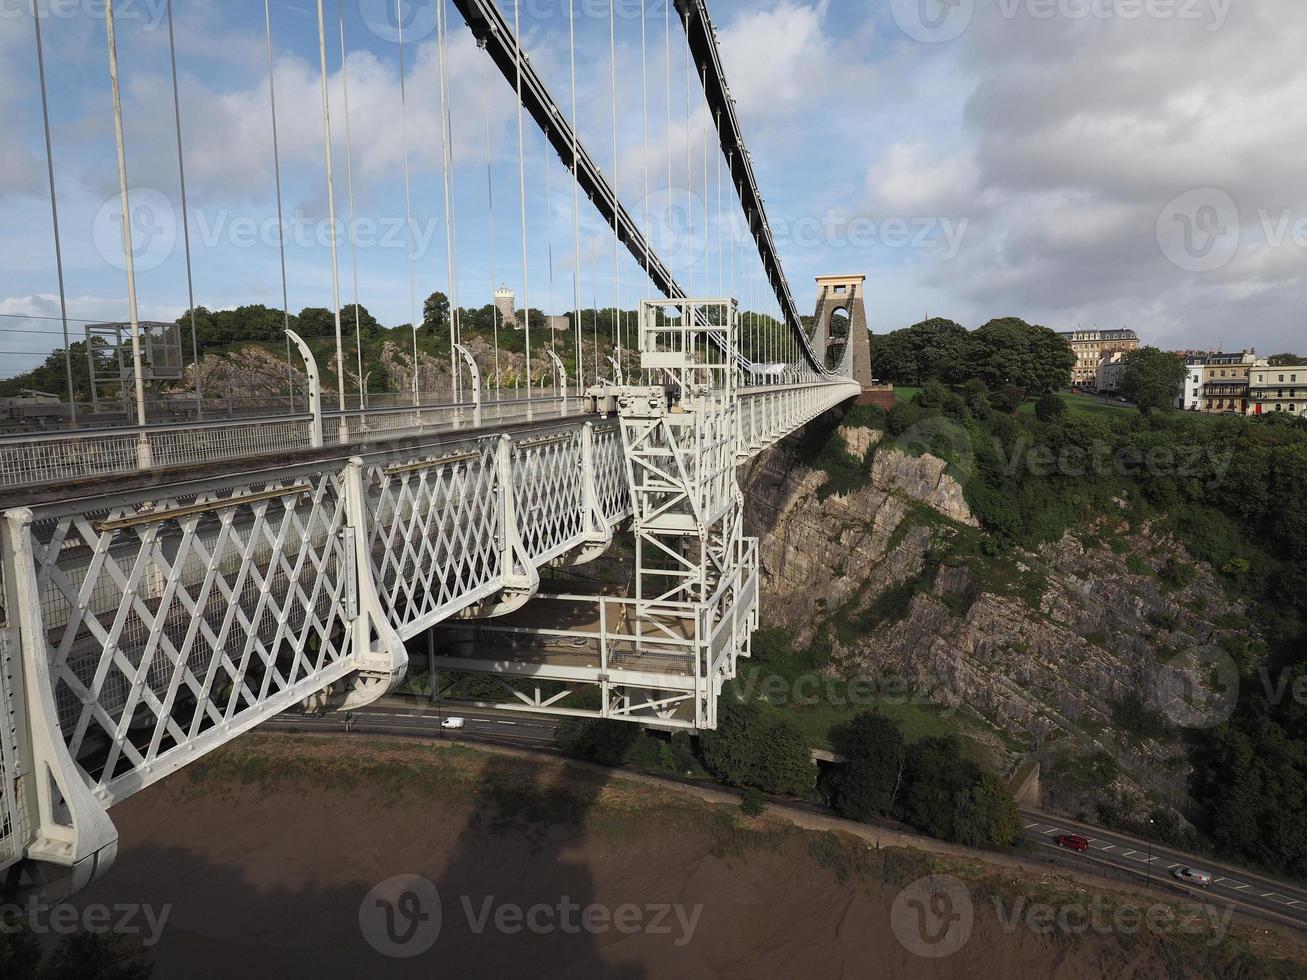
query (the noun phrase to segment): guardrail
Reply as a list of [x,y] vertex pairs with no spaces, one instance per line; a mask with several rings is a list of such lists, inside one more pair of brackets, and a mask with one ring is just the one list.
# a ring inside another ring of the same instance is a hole
[[[202,422],[0,435],[0,489],[308,449],[315,447],[312,413]],[[347,442],[354,443],[471,428],[506,422],[556,418],[580,413],[580,400],[554,396],[530,396],[435,404],[324,413],[328,441],[337,437],[343,427]]]

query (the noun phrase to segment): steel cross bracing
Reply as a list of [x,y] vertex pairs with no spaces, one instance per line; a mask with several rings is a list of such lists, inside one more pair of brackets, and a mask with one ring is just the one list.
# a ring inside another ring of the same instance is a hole
[[[365,703],[397,685],[407,669],[403,641],[456,616],[513,614],[539,589],[539,569],[548,563],[591,559],[610,543],[614,526],[631,516],[631,465],[621,431],[634,424],[590,416],[555,420],[499,434],[453,433],[428,449],[410,440],[377,443],[344,460],[329,453],[291,464],[264,456],[222,475],[139,482],[131,489],[8,509],[0,526],[4,587],[0,597],[0,766],[0,869],[25,856],[63,871],[65,887],[79,887],[112,859],[116,836],[106,808],[283,710],[303,704],[340,708]],[[713,725],[721,663],[687,675],[684,652],[703,643],[747,645],[747,620],[733,612],[753,561],[737,525],[714,516],[713,560],[719,593],[702,577],[694,597],[715,609],[693,620],[697,635],[683,636],[676,657],[658,657],[648,633],[617,636],[634,622],[629,601],[618,598],[599,612],[617,632],[606,637],[603,663],[526,658],[488,667],[499,672],[599,686],[612,701],[609,716],[673,724]],[[719,493],[735,480],[727,463],[746,459],[857,392],[844,381],[737,390],[734,410],[710,416],[713,465]],[[680,700],[695,702],[691,714],[672,717]]]
[[[0,867],[12,884],[78,889],[112,863],[117,839],[108,808],[287,708],[346,708],[369,703],[400,684],[408,665],[405,641],[440,625],[449,651],[435,666],[507,678],[516,707],[630,720],[665,727],[713,727],[721,682],[732,675],[757,620],[757,543],[744,536],[735,465],[859,393],[847,360],[832,372],[816,359],[789,300],[781,305],[804,359],[787,384],[763,385],[739,353],[734,301],[669,299],[641,304],[640,341],[644,385],[610,385],[587,418],[585,400],[561,397],[486,404],[475,382],[469,400],[326,412],[313,358],[301,342],[310,391],[306,413],[182,426],[85,431],[0,441],[0,488],[24,487],[26,505],[5,509],[0,526]],[[627,247],[669,298],[681,293],[599,171],[574,136],[492,4],[455,0],[503,72],[523,71],[523,102]],[[635,595],[540,595],[541,567],[591,560],[612,543],[614,527],[630,518],[635,529]],[[724,90],[714,48],[700,60],[708,91]],[[782,282],[768,232],[758,243],[772,285]],[[97,486],[91,481],[140,469],[142,440],[154,472]],[[699,6],[681,10],[690,42],[707,22]],[[744,156],[730,105],[717,117]],[[599,708],[578,704],[577,693],[598,689]],[[760,199],[745,211],[766,230]]]

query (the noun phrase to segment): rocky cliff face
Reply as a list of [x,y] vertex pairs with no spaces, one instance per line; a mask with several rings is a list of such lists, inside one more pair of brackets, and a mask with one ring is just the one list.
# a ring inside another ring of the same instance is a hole
[[[1232,707],[1230,646],[1245,611],[1228,600],[1209,569],[1191,561],[1177,541],[1107,520],[1031,551],[991,559],[955,543],[983,539],[957,482],[939,459],[886,449],[877,430],[845,427],[836,435],[862,464],[866,482],[848,493],[822,494],[829,475],[802,464],[795,442],[784,443],[755,461],[743,475],[753,533],[759,536],[766,595],[764,621],[791,628],[799,645],[829,639],[835,652],[830,670],[855,676],[906,676],[991,726],[1011,765],[1032,756],[1044,763],[1044,804],[1094,816],[1094,807],[1114,806],[1118,814],[1138,816],[1156,806],[1181,805],[1189,769],[1182,740],[1184,730],[1219,723]],[[895,587],[914,590],[903,614],[851,630],[862,612]]]

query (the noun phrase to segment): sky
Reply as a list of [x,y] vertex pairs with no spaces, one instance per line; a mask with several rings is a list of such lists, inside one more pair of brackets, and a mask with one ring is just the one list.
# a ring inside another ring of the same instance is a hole
[[[972,326],[1009,314],[1058,329],[1129,326],[1162,348],[1307,350],[1307,180],[1307,5],[1298,0],[715,0],[710,4],[727,76],[787,276],[801,312],[813,307],[816,274],[866,273],[870,329],[882,333],[933,315]],[[173,17],[187,206],[182,208],[166,0],[115,0],[117,39],[139,316],[170,320],[188,308],[187,242],[196,303],[216,310],[250,302],[282,306],[281,242],[290,310],[334,304],[329,205],[334,202],[340,303],[359,299],[386,325],[409,322],[429,291],[451,292],[462,306],[484,305],[499,282],[548,312],[619,301],[628,308],[650,293],[645,277],[594,213],[528,116],[519,131],[514,90],[477,46],[450,2],[401,0],[403,79],[393,0],[328,0],[323,4],[334,195],[328,195],[317,18],[314,0],[273,0],[271,30],[279,166],[275,166],[264,8],[260,0],[175,0]],[[565,116],[688,293],[737,296],[744,307],[774,310],[741,223],[674,11],[653,0],[500,0]],[[124,319],[128,304],[102,0],[42,0],[42,25],[65,290],[75,338],[86,320]],[[0,0],[0,252],[0,376],[12,376],[63,343],[33,19],[26,0]],[[443,167],[441,47],[450,167]]]

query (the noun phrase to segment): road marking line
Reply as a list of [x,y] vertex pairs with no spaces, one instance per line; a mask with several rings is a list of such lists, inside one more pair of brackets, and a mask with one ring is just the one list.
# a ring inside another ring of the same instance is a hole
[[1040,832],[1046,835],[1057,833],[1059,833],[1058,828],[1053,827],[1048,829]]
[[1032,823],[1025,824],[1025,828],[1028,829],[1035,827],[1040,825],[1037,823]]

